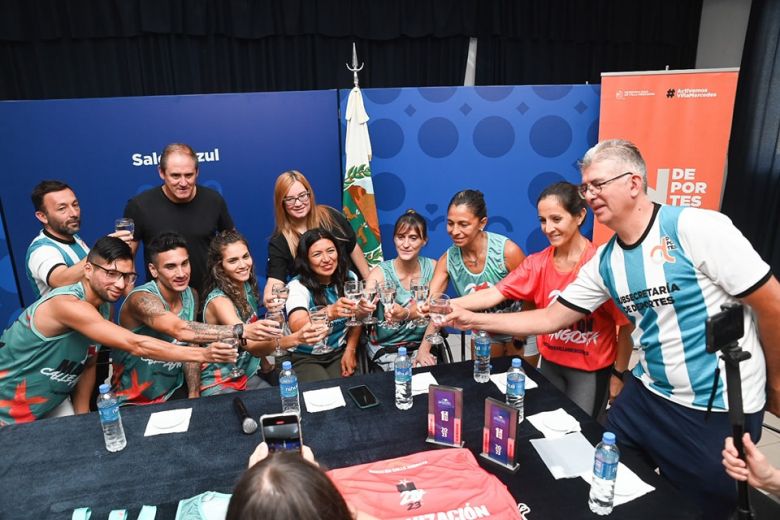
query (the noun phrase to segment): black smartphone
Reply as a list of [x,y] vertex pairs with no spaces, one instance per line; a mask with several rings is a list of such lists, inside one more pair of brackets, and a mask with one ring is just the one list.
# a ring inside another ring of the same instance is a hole
[[708,318],[706,322],[706,350],[710,353],[714,353],[737,342],[744,336],[744,321],[743,306],[740,304],[726,304],[721,306],[722,311]]
[[268,445],[270,452],[291,451],[301,452],[302,446],[302,438],[299,417],[295,414],[267,414],[260,417],[261,431],[263,439]]
[[348,393],[357,406],[362,409],[373,407],[379,404],[378,400],[368,387],[364,385],[348,388]]

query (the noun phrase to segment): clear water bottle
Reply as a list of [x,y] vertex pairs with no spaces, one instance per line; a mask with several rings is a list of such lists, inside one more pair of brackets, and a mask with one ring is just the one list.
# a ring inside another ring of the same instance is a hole
[[99,388],[100,394],[97,399],[97,405],[106,448],[110,452],[116,452],[120,451],[126,447],[126,439],[122,424],[118,401],[115,396],[111,391],[110,385],[106,384],[102,384]]
[[412,364],[405,347],[399,347],[397,355],[394,365],[395,377],[395,403],[397,408],[403,410],[407,410],[411,408],[413,403],[412,394]]
[[524,419],[524,402],[526,375],[522,366],[521,359],[513,357],[511,367],[507,373],[506,398],[506,403],[514,408],[518,411],[518,423]]
[[300,415],[300,405],[298,383],[297,377],[293,369],[290,361],[283,361],[279,378],[279,382],[283,413],[294,414]]
[[474,380],[480,383],[486,383],[490,381],[490,368],[491,340],[489,334],[483,330],[476,331],[475,339]]
[[599,515],[608,515],[613,511],[614,492],[617,470],[619,462],[619,452],[614,434],[610,432],[605,432],[601,442],[596,447],[592,482],[589,497],[589,506],[591,511]]

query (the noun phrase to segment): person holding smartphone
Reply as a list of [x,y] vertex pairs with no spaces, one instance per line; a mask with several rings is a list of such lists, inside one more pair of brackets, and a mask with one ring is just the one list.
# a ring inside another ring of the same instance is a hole
[[267,444],[262,441],[250,457],[248,467],[240,479],[233,492],[227,509],[226,520],[248,520],[274,518],[294,518],[299,519],[316,518],[320,520],[378,520],[372,516],[357,510],[349,505],[326,473],[320,468],[311,449],[304,444],[301,451],[271,453]]
[[344,296],[344,285],[347,280],[357,280],[356,274],[348,270],[346,257],[333,234],[324,229],[316,228],[305,232],[300,238],[296,258],[296,268],[298,275],[289,282],[289,297],[286,303],[289,329],[295,334],[310,323],[310,309],[322,305],[331,325],[324,343],[314,345],[302,343],[288,350],[288,355],[281,359],[290,359],[300,382],[315,381],[353,375],[357,365],[356,351],[362,327],[346,327],[346,318],[352,316],[356,309],[356,304]]

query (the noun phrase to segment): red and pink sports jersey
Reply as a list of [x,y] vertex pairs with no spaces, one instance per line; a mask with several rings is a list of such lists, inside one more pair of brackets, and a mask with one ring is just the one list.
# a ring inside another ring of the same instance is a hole
[[481,468],[469,450],[460,448],[452,448],[417,453],[412,455],[328,471],[329,475],[347,501],[358,510],[382,519],[395,520],[412,520],[435,519],[452,512],[452,516],[463,518],[520,519],[517,503],[501,481]]
[[[612,300],[608,300],[591,314],[565,328],[553,333],[537,336],[537,345],[543,358],[563,366],[588,371],[594,371],[608,366],[614,363],[617,349],[616,326],[628,325],[628,319],[615,305]],[[506,299],[533,301],[538,309],[548,307],[558,296],[577,276],[580,269],[595,253],[597,248],[590,242],[578,264],[571,272],[561,273],[555,267],[553,260],[554,248],[551,246],[540,252],[529,256],[521,264],[495,286]]]

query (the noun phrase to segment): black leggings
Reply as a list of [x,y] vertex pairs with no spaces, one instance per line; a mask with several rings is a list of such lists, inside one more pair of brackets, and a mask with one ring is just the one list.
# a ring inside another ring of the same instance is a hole
[[540,371],[553,385],[564,393],[581,408],[595,419],[601,414],[606,407],[611,370],[610,366],[591,372],[563,366],[542,358],[541,362]]

